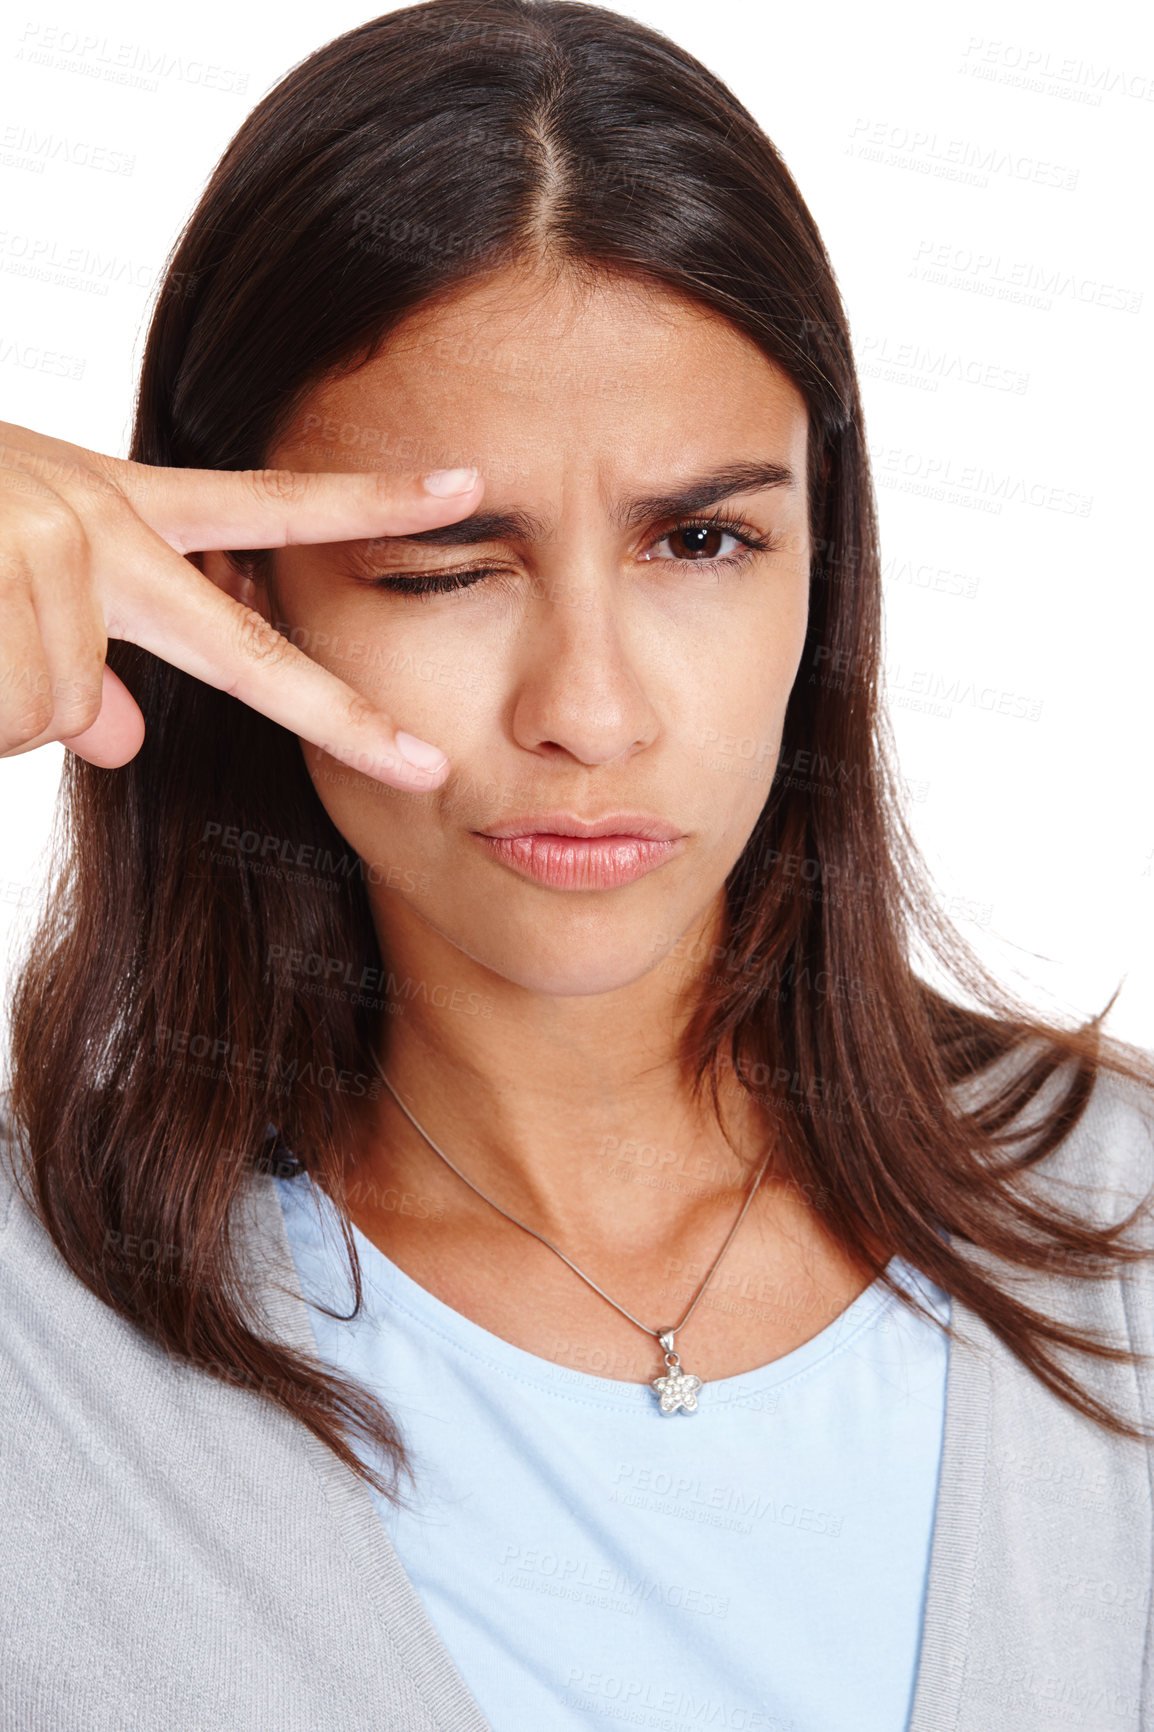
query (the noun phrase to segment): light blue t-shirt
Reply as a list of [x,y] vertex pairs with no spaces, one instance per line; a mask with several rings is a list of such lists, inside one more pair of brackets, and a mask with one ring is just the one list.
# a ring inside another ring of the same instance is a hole
[[[651,1388],[574,1371],[508,1344],[429,1294],[354,1228],[364,1282],[364,1310],[350,1323],[310,1310],[319,1353],[327,1363],[375,1390],[395,1418],[415,1461],[418,1509],[405,1512],[376,1496],[381,1519],[436,1629],[495,1732],[573,1732],[616,1724],[685,1732],[905,1732],[912,1706],[940,1464],[948,1340],[875,1283],[811,1341],[757,1371],[705,1384],[695,1413],[662,1414]],[[352,1290],[332,1202],[304,1176],[276,1180],[302,1290],[340,1312],[352,1310]],[[949,1296],[896,1257],[890,1272],[948,1318]]]

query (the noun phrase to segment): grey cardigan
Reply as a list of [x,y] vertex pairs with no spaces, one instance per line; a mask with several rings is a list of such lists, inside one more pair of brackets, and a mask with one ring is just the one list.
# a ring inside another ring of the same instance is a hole
[[[482,1732],[486,1723],[420,1603],[363,1485],[301,1425],[263,1398],[176,1363],[92,1295],[67,1269],[0,1164],[0,1727],[11,1732]],[[920,1662],[909,1732],[1125,1732],[1154,1728],[1151,1594],[1153,1449],[1111,1436],[1050,1395],[970,1312],[954,1300],[943,1453]],[[1153,1104],[1144,1090],[1103,1077],[1080,1126],[1045,1164],[1042,1178],[1087,1212],[1115,1219],[1154,1185]],[[315,1350],[271,1178],[254,1176],[239,1216],[268,1328],[310,1353]],[[1148,1353],[1154,1348],[1154,1261],[1144,1261],[1099,1284],[1030,1277],[1033,1301]],[[1079,1359],[1071,1367],[1123,1411],[1154,1424],[1154,1373]],[[1140,1239],[1154,1248],[1147,1210]]]

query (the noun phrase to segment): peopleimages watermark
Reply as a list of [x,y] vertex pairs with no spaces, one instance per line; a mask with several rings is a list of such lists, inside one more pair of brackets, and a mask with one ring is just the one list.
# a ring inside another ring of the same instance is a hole
[[638,1505],[660,1512],[704,1520],[718,1526],[731,1526],[742,1532],[752,1532],[754,1521],[764,1521],[820,1536],[840,1538],[845,1515],[776,1496],[771,1492],[704,1480],[697,1473],[677,1473],[663,1466],[619,1460],[615,1473],[615,1491],[611,1500]]
[[937,130],[859,117],[852,127],[847,151],[855,157],[986,188],[992,175],[1046,187],[1075,191],[1081,171],[1068,165],[1054,163],[1031,154],[963,138],[938,136]]
[[[325,417],[309,412],[291,431],[294,439],[308,446],[339,446],[345,459],[355,454],[364,457],[364,466],[378,467],[377,458],[388,456],[407,472],[420,465],[428,468],[453,467],[460,463],[480,464],[476,454],[456,449],[448,460],[444,445],[407,433],[345,418]],[[526,468],[498,455],[485,453],[484,467],[487,480],[512,483],[527,477]],[[382,537],[384,543],[394,538]],[[170,277],[165,288],[172,286]]]
[[1143,291],[1094,277],[1067,267],[1012,257],[953,242],[924,239],[918,242],[913,258],[911,275],[930,285],[954,288],[1048,312],[1056,299],[1065,298],[1076,303],[1135,314],[1142,308]]
[[574,366],[570,360],[559,363],[549,354],[543,360],[537,352],[514,352],[505,344],[488,343],[478,338],[439,336],[422,342],[419,349],[431,372],[434,361],[442,371],[457,375],[466,367],[482,371],[498,391],[544,400],[544,394],[563,394],[635,402],[640,395],[638,387],[617,371],[607,371],[594,358],[589,365]]
[[244,865],[255,864],[268,870],[294,868],[321,881],[362,880],[372,884],[414,893],[426,890],[431,882],[430,874],[370,861],[348,850],[336,855],[327,847],[208,820],[202,833],[200,858],[214,864],[224,861]]
[[959,70],[968,75],[1099,107],[1103,94],[1118,95],[1141,102],[1154,102],[1154,71],[1138,73],[1107,63],[1099,65],[1075,55],[1060,55],[1049,49],[997,38],[970,36]]
[[[635,1613],[640,1605],[652,1602],[705,1617],[724,1619],[728,1614],[731,1599],[708,1588],[638,1576],[603,1560],[529,1547],[510,1541],[503,1547],[497,1579],[507,1585],[522,1586],[519,1576],[538,1578],[573,1592],[562,1597],[582,1598],[590,1593],[609,1596],[618,1603],[612,1608]],[[599,1598],[588,1603],[602,1604]]]
[[[808,963],[741,953],[737,948],[718,943],[708,944],[703,938],[658,933],[654,939],[654,949],[668,948],[656,966],[664,972],[697,978],[702,985],[729,985],[737,976],[757,975],[762,998],[786,1001],[798,992],[833,997],[868,1004],[877,999],[877,989],[868,980],[822,968],[812,969]],[[767,849],[762,857],[767,865],[787,871],[811,864],[775,849]],[[815,878],[828,874],[832,884],[848,888],[848,881],[822,862],[813,862]]]
[[327,990],[373,1006],[389,1001],[398,1003],[421,1002],[467,1015],[490,1018],[493,1012],[493,1000],[477,991],[412,976],[398,976],[387,968],[318,952],[312,952],[270,943],[266,950],[266,982],[282,971],[322,985]]
[[155,1030],[155,1047],[165,1055],[166,1062],[212,1080],[231,1080],[237,1072],[272,1076],[274,1093],[288,1093],[293,1087],[308,1086],[339,1093],[376,1098],[382,1088],[378,1077],[295,1057],[285,1059],[282,1054],[261,1048],[246,1048],[225,1036],[173,1028],[160,1024]]
[[83,293],[106,296],[111,285],[148,291],[153,285],[157,275],[155,267],[115,253],[105,253],[83,245],[74,245],[59,236],[6,229],[0,231],[0,267],[6,274],[48,282]]
[[161,78],[228,94],[243,95],[247,91],[248,73],[152,46],[49,23],[26,21],[16,54],[16,59],[113,83],[154,92],[159,89]]
[[891,485],[891,477],[934,498],[945,498],[955,503],[974,504],[998,514],[1004,504],[1019,504],[1087,518],[1092,511],[1093,497],[1063,486],[1007,470],[992,469],[973,462],[956,464],[953,456],[876,443],[870,446],[870,460],[879,485]]
[[83,378],[86,365],[85,358],[45,348],[35,344],[23,343],[0,334],[0,364],[77,382]]
[[950,381],[1024,396],[1029,382],[1030,374],[974,356],[912,340],[896,340],[886,335],[866,334],[857,347],[860,357],[859,370],[889,382],[913,385],[936,393],[940,381]]
[[891,702],[903,707],[921,707],[921,703],[909,703],[908,699],[926,700],[940,707],[934,713],[942,713],[948,718],[954,714],[954,705],[967,705],[970,709],[1012,718],[1036,721],[1040,719],[1044,703],[1043,697],[987,685],[958,675],[925,668],[908,668],[899,663],[890,663],[885,670],[887,695]]
[[341,634],[292,625],[286,621],[278,621],[273,624],[276,631],[304,653],[325,663],[390,676],[409,674],[425,682],[462,690],[475,690],[482,684],[482,670],[476,666],[440,662],[430,656],[417,656],[372,638],[346,637]]
[[13,121],[0,130],[0,166],[42,174],[48,162],[60,163],[107,173],[129,176],[135,172],[136,155],[81,137],[73,137]]
[[708,1698],[668,1682],[589,1669],[583,1665],[571,1666],[566,1676],[567,1692],[562,1700],[582,1713],[680,1732],[691,1727],[725,1728],[729,1732],[795,1732],[795,1721],[786,1721],[765,1709],[730,1699]]

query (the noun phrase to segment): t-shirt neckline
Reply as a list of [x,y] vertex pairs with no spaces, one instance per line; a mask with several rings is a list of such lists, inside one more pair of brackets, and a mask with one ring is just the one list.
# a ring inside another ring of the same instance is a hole
[[[649,1384],[610,1378],[572,1368],[516,1346],[448,1305],[406,1273],[353,1222],[351,1229],[361,1267],[365,1318],[379,1324],[399,1312],[459,1354],[497,1374],[547,1393],[619,1408],[652,1407],[655,1399]],[[813,1373],[840,1354],[900,1301],[877,1277],[834,1319],[807,1341],[769,1363],[737,1375],[707,1381],[709,1407],[756,1404],[766,1394]],[[292,1179],[276,1180],[282,1200],[301,1211],[313,1247],[323,1252],[327,1271],[335,1266],[350,1308],[352,1295],[333,1201],[303,1172]],[[899,1286],[916,1289],[923,1302],[940,1311],[938,1292],[897,1253],[885,1267]],[[692,1352],[683,1353],[684,1369],[693,1371]]]

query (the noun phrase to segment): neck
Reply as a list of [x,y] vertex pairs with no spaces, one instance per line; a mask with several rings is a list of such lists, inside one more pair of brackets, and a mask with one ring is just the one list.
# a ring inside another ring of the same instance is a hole
[[[637,981],[609,993],[561,999],[530,992],[492,973],[427,928],[390,933],[389,970],[400,989],[401,1013],[386,1019],[378,1052],[380,1068],[427,1135],[488,1198],[565,1248],[673,1236],[701,1217],[741,1203],[772,1140],[766,1120],[731,1077],[723,1088],[720,1124],[708,1096],[696,1100],[678,1061],[686,979],[679,967],[653,969]],[[414,1215],[426,1219],[428,1202],[453,1211],[463,1200],[464,1186],[384,1089],[360,1110],[349,1177],[354,1219],[356,1199],[406,1196],[426,1199]]]

